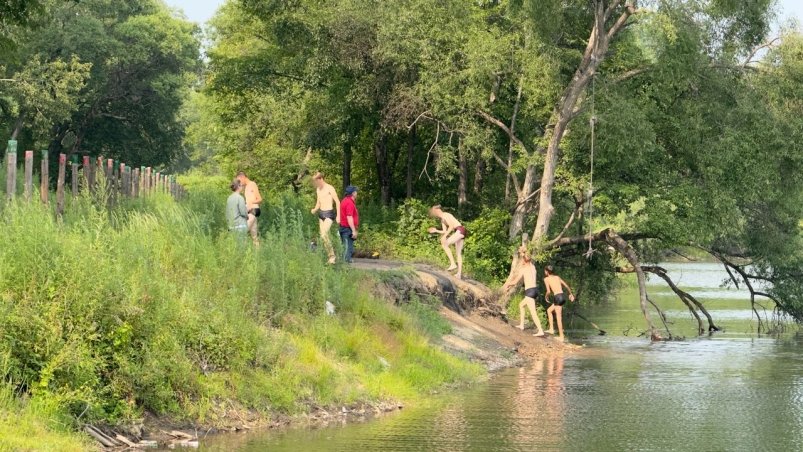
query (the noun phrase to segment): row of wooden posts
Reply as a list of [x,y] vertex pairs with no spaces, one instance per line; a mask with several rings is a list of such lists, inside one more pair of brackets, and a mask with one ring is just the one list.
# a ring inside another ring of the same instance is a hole
[[[167,193],[178,199],[184,196],[185,192],[174,176],[155,171],[150,167],[133,168],[123,163],[110,159],[105,159],[101,156],[94,160],[87,156],[83,156],[82,164],[71,162],[71,191],[73,198],[78,196],[82,186],[88,187],[92,193],[101,188],[98,174],[104,175],[105,187],[112,205],[116,196],[135,198],[146,196],[155,193]],[[6,193],[9,200],[15,199],[17,188],[17,142],[9,139],[6,151],[7,173]],[[56,212],[60,215],[64,212],[65,202],[65,184],[67,168],[67,158],[65,154],[59,154],[56,193]],[[27,202],[33,198],[33,181],[34,151],[24,151],[24,184],[23,197]],[[40,199],[46,205],[49,201],[49,152],[43,149],[40,173]],[[81,180],[87,184],[80,184]]]

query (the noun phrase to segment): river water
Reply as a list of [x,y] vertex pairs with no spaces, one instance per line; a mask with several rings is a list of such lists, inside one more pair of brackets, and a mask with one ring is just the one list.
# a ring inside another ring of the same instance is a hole
[[694,338],[696,322],[659,279],[650,281],[651,298],[666,311],[674,334],[688,335],[689,340],[651,344],[638,334],[644,329],[635,289],[627,289],[612,303],[587,310],[583,313],[610,334],[598,336],[578,319],[571,322],[572,342],[585,345],[582,352],[540,359],[523,368],[505,370],[488,381],[405,409],[401,413],[366,423],[312,430],[295,430],[219,436],[203,442],[202,450],[283,451],[329,450],[342,451],[397,450],[402,451],[634,450],[747,451],[803,451],[803,336],[792,331],[780,338],[758,337],[746,294],[740,290],[720,287],[726,275],[717,264],[664,264],[678,284],[698,296],[724,331],[711,337]]

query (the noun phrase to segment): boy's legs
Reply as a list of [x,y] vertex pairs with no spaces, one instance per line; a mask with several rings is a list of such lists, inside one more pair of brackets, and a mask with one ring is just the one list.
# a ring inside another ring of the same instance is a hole
[[558,326],[559,336],[559,338],[562,342],[564,339],[564,337],[562,321],[562,306],[555,306],[555,314]]
[[447,271],[453,270],[457,268],[453,255],[451,251],[449,241],[448,243],[448,238],[444,235],[441,240],[441,245],[447,256],[449,260],[450,265]]
[[[445,241],[444,248],[446,251],[451,263],[450,270],[457,268],[457,276],[459,279],[462,275],[462,267],[463,261],[462,252],[464,244],[464,236],[460,232],[456,232]],[[457,264],[456,267],[450,248],[451,244],[455,246],[455,250],[457,254]]]
[[251,237],[255,244],[259,243],[258,242],[258,227],[257,218],[253,213],[248,213],[247,226],[248,231]]
[[548,333],[550,334],[554,334],[553,313],[555,310],[555,306],[554,304],[549,306],[546,311],[549,325]]
[[[544,332],[541,325],[540,320],[537,314],[536,304],[534,299],[526,297],[524,301],[529,310],[532,317],[537,330],[536,336],[543,336]],[[523,319],[522,324],[523,326]]]
[[329,263],[335,263],[335,253],[331,242],[330,231],[333,222],[330,218],[324,219],[326,220],[319,221],[320,233],[321,238],[328,255]]
[[525,315],[526,315],[525,311],[525,307],[527,300],[526,296],[519,304],[520,314],[520,321],[519,323],[518,328],[522,330],[524,329]]

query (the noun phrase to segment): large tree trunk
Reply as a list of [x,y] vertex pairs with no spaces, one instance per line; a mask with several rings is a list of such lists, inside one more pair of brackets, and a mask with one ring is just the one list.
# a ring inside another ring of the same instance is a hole
[[[509,150],[507,160],[507,168],[512,168],[513,158],[513,152],[515,144],[514,140],[517,116],[520,108],[521,99],[522,95],[524,79],[522,75],[519,80],[517,95],[511,119],[509,146]],[[509,171],[506,176],[505,193],[505,201],[507,204],[510,200],[512,177]]]
[[509,239],[512,241],[519,237],[524,230],[525,221],[527,216],[531,210],[534,198],[535,185],[537,178],[535,166],[531,165],[527,167],[523,184],[517,195],[517,200],[511,217],[511,221],[509,229]]
[[342,174],[343,190],[351,184],[351,170],[353,153],[351,145],[349,142],[344,143],[343,151],[344,155],[343,162],[343,169]]
[[413,169],[413,163],[414,151],[417,139],[417,125],[415,124],[411,127],[408,137],[408,139],[406,169],[406,198],[409,199],[413,197],[413,182],[414,178]]
[[476,161],[473,188],[474,193],[477,197],[481,194],[484,184],[484,174],[486,170],[486,162],[481,158]]
[[550,123],[554,125],[548,133],[549,141],[541,180],[538,218],[533,236],[533,240],[540,243],[546,239],[554,210],[552,203],[552,197],[560,149],[560,144],[569,124],[574,117],[579,99],[598,67],[605,58],[611,40],[622,28],[630,17],[635,11],[635,6],[629,3],[610,29],[606,28],[607,21],[616,8],[622,4],[622,0],[615,0],[606,8],[602,1],[596,1],[595,22],[582,60],[571,81],[564,91],[554,111]]
[[459,172],[458,195],[458,210],[462,213],[468,202],[467,191],[468,193],[468,163],[465,149],[462,144],[462,139],[459,139],[458,147],[459,161]]
[[387,135],[381,132],[378,140],[374,147],[375,151],[377,171],[377,175],[380,191],[381,201],[384,206],[389,206],[391,198],[391,182],[390,167],[388,159],[387,142]]

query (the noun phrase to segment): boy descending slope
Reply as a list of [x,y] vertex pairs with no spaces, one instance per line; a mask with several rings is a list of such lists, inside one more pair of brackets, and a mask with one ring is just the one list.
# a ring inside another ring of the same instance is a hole
[[537,278],[537,273],[536,268],[526,247],[522,246],[518,251],[520,259],[518,267],[516,271],[516,278],[502,287],[502,291],[505,292],[518,284],[520,280],[524,280],[525,296],[519,305],[520,313],[520,320],[518,328],[524,331],[524,323],[526,315],[525,308],[529,309],[533,321],[537,328],[537,333],[533,336],[540,337],[544,336],[544,332],[541,325],[536,309],[536,301],[538,297]]
[[[441,220],[441,229],[431,227],[428,231],[431,235],[436,233],[441,235],[441,245],[445,252],[450,262],[450,266],[447,271],[457,270],[456,277],[462,279],[463,259],[463,249],[467,232],[465,227],[451,214],[442,210],[441,205],[435,205],[430,209],[429,214],[434,218]],[[455,247],[457,261],[455,264],[455,259],[451,251],[451,246]]]
[[[559,336],[560,341],[564,340],[562,320],[562,307],[566,301],[566,296],[563,289],[565,287],[569,294],[568,299],[573,302],[575,298],[568,284],[557,275],[554,274],[554,268],[549,264],[545,269],[545,276],[544,281],[546,289],[545,300],[552,305],[546,310],[549,323],[549,333],[554,335],[553,320],[553,313],[557,320]],[[550,295],[554,296],[550,302]]]

